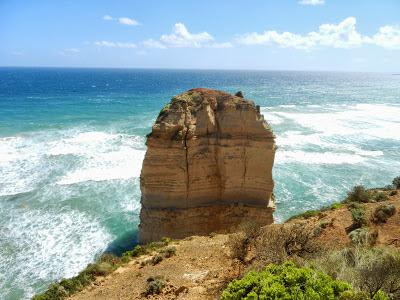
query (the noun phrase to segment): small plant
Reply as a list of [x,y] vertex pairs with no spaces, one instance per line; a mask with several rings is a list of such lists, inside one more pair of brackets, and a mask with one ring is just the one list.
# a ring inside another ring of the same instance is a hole
[[390,192],[389,195],[390,196],[394,196],[398,194],[398,191],[396,190],[394,190]]
[[350,192],[349,190],[347,197],[345,201],[347,202],[366,203],[370,202],[371,200],[371,193],[365,189],[365,187],[361,185],[357,185],[359,186],[354,186]]
[[400,189],[400,176],[398,176],[394,178],[392,182],[394,186],[396,189]]
[[147,295],[160,294],[164,287],[165,287],[165,283],[162,277],[161,276],[158,276],[154,277],[149,277],[147,280],[147,285],[145,293]]
[[331,205],[331,209],[339,209],[345,206],[344,205],[343,203],[335,203]]
[[373,222],[376,223],[386,223],[387,220],[396,213],[396,209],[394,205],[390,204],[385,204],[378,206],[375,210],[373,214]]
[[376,202],[380,202],[387,201],[389,199],[386,193],[382,192],[377,192],[373,197],[373,198]]
[[155,265],[159,263],[163,260],[163,257],[161,255],[157,254],[158,255],[153,256],[151,260],[152,265]]
[[123,253],[122,257],[122,261],[125,263],[129,261],[130,261],[131,258],[140,256],[141,255],[147,254],[147,250],[145,247],[138,245],[136,245],[133,250],[130,250]]
[[345,231],[350,232],[354,230],[362,227],[366,225],[367,224],[367,220],[365,214],[365,209],[360,203],[354,202],[350,204],[348,208],[350,211],[353,222]]
[[359,228],[354,230],[349,233],[349,237],[353,244],[356,245],[364,245],[371,246],[375,244],[378,236],[378,232],[376,231],[369,231],[368,228]]
[[172,246],[170,246],[166,248],[161,250],[160,252],[164,255],[164,257],[168,258],[174,256],[176,253],[176,247]]

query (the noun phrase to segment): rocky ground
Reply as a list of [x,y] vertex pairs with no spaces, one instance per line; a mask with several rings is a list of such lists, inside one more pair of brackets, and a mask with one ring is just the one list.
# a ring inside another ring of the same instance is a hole
[[[227,234],[212,234],[208,236],[195,236],[173,242],[168,246],[177,248],[175,254],[168,258],[164,257],[161,261],[153,258],[159,255],[157,251],[151,254],[134,258],[128,263],[105,277],[99,277],[82,291],[74,295],[71,299],[218,299],[221,292],[231,280],[238,277],[250,268],[256,266],[252,262],[263,249],[258,249],[260,243],[254,242],[263,234],[258,233],[247,242],[245,256],[239,259],[237,238]],[[267,232],[273,228],[282,233],[285,226],[300,224],[319,232],[312,237],[313,244],[329,250],[348,246],[351,242],[345,229],[350,227],[353,222],[349,208],[345,206],[322,212],[310,217],[291,220],[286,224],[265,226],[260,232]],[[400,248],[400,192],[383,202],[363,204],[368,224],[368,231],[377,233],[376,247],[386,246]],[[375,208],[383,204],[393,204],[396,208],[396,213],[388,219],[386,223],[376,224],[370,220]],[[162,282],[165,286],[159,294],[146,294],[149,288],[157,282]]]

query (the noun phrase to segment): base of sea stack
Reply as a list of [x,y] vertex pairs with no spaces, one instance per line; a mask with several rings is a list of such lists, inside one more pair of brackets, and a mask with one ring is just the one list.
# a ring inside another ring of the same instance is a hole
[[238,206],[233,205],[229,206],[213,206],[183,209],[176,209],[172,210],[166,209],[148,209],[142,208],[140,215],[139,240],[142,245],[153,241],[157,241],[164,237],[168,237],[178,239],[194,235],[207,235],[213,232],[220,233],[224,233],[234,231],[240,226],[249,223],[261,226],[267,225],[273,223],[273,207],[258,207]]

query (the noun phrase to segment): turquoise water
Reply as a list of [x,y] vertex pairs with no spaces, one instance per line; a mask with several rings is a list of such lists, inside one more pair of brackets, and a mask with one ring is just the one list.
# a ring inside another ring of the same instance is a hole
[[135,243],[140,205],[139,174],[145,150],[144,139],[159,111],[173,95],[194,87],[216,88],[230,92],[243,91],[246,97],[261,105],[262,111],[276,133],[278,148],[274,170],[277,204],[275,218],[279,223],[292,215],[308,209],[317,208],[341,199],[349,188],[357,183],[371,187],[386,185],[400,172],[400,76],[387,74],[301,72],[137,70],[0,68],[0,299],[15,299],[28,298],[47,286],[49,282],[74,275],[104,251],[120,252]]

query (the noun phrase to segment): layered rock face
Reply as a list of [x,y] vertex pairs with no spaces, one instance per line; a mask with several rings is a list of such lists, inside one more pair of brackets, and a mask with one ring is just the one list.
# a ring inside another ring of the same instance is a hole
[[261,225],[272,224],[274,204],[272,198],[273,184],[272,173],[275,151],[274,134],[253,102],[243,99],[241,94],[234,96],[220,91],[205,89],[193,89],[175,97],[161,111],[147,138],[147,149],[141,173],[142,208],[140,215],[140,225],[139,238],[141,243],[157,240],[164,236],[179,238],[191,235],[202,235],[214,232],[228,231],[244,222],[255,222]]

